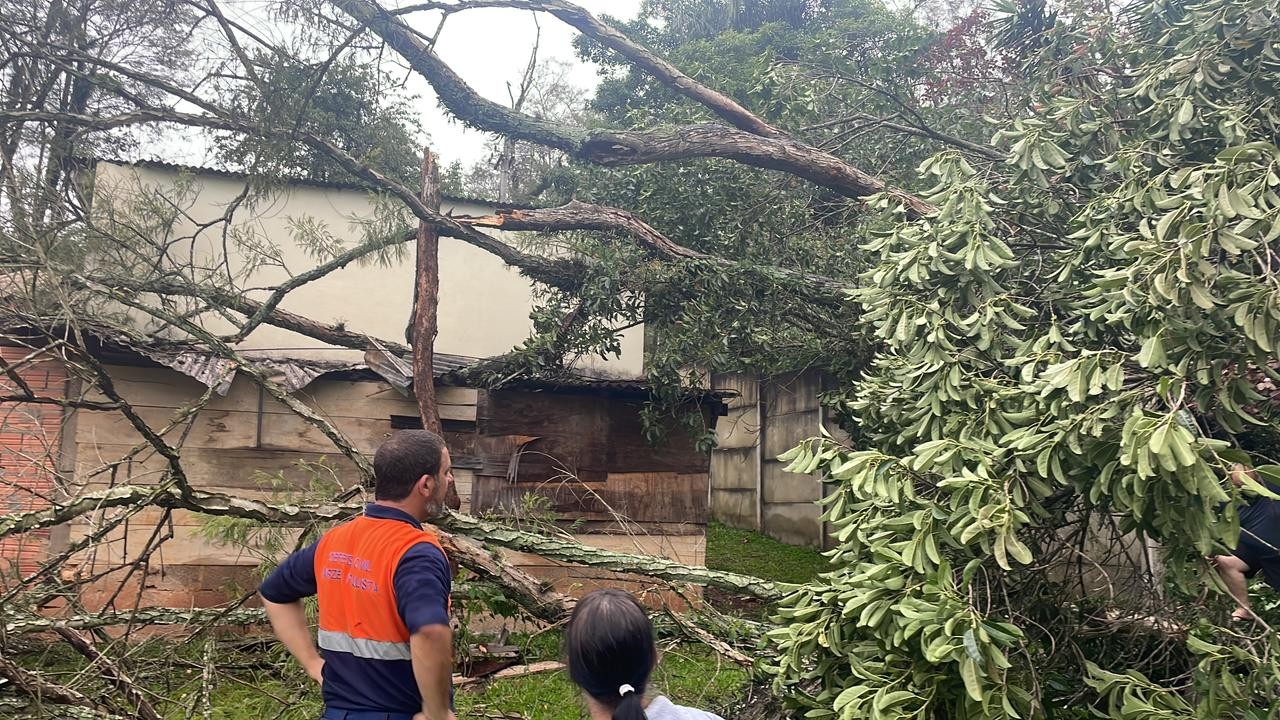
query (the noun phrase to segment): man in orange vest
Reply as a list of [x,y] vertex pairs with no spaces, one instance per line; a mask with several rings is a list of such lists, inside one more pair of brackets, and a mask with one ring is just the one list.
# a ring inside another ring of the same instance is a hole
[[[451,459],[441,436],[424,430],[397,431],[374,455],[375,502],[367,505],[363,514],[328,531],[317,543],[288,557],[259,587],[267,615],[278,639],[322,687],[326,720],[451,720],[452,634],[448,616],[451,581],[449,562],[435,535],[423,529],[422,522],[441,513],[452,482]],[[315,594],[319,599],[318,651],[309,631],[301,600]]]

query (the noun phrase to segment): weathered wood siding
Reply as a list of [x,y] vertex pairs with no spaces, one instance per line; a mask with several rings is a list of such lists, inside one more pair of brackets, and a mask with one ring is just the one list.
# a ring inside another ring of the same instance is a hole
[[[697,450],[688,434],[673,428],[658,447],[651,446],[645,438],[639,414],[641,401],[595,394],[569,394],[507,390],[488,393],[479,403],[477,449],[481,464],[475,475],[473,506],[476,512],[539,517],[573,531],[581,541],[594,545],[656,554],[699,565],[703,564],[708,492],[708,455]],[[521,556],[516,561],[528,565],[534,575],[550,580],[557,590],[578,594],[606,584],[645,589],[661,585],[650,579],[588,570]]]
[[[672,557],[701,559],[706,507],[706,457],[693,453],[689,441],[672,440],[669,451],[643,445],[634,403],[599,396],[512,392],[486,393],[468,388],[439,387],[441,418],[452,422],[446,432],[464,511],[489,509],[520,500],[528,489],[552,497],[552,509],[582,523],[573,529],[594,545],[620,529],[612,520],[615,511],[650,524],[643,548]],[[244,379],[236,378],[226,396],[217,396],[193,419],[167,436],[171,444],[180,444],[188,479],[199,489],[267,500],[308,485],[317,466],[322,477],[348,487],[359,479],[355,469],[322,434]],[[191,512],[150,509],[138,513],[68,564],[67,574],[90,573],[136,559],[156,534],[172,536],[129,581],[123,594],[114,593],[126,572],[113,573],[86,592],[85,604],[126,606],[142,596],[142,604],[184,607],[217,603],[255,586],[260,554],[210,542],[200,531],[206,520]],[[79,412],[67,457],[78,490],[99,490],[119,483],[158,483],[166,469],[164,459],[148,449],[127,463],[119,460],[143,440],[119,412]],[[369,455],[392,433],[392,417],[417,418],[417,406],[384,383],[320,378],[296,393]],[[109,366],[117,390],[153,428],[164,427],[177,408],[202,396],[205,386],[167,368]],[[520,556],[512,560],[568,590],[608,577],[592,571],[577,571]],[[105,517],[92,515],[72,523],[66,542],[73,543],[98,529]],[[563,468],[583,468],[589,481],[580,487],[557,481]],[[519,483],[506,483],[513,453],[529,437],[541,438],[526,445],[518,467]]]

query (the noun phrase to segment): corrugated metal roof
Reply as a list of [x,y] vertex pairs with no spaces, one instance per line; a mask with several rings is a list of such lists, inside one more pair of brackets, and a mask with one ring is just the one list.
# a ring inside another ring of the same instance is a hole
[[213,389],[217,394],[225,396],[230,389],[235,373],[235,362],[207,353],[188,352],[171,353],[148,348],[134,348],[139,352],[154,361],[184,374]]

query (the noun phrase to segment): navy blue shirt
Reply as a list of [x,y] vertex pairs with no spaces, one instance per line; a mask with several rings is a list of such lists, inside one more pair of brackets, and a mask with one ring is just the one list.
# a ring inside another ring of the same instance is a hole
[[[414,714],[422,710],[422,702],[410,660],[371,660],[336,651],[321,650],[325,661],[323,672],[323,696],[326,707],[347,710]],[[394,573],[393,582],[399,614],[411,634],[426,626],[450,624],[447,609],[451,585],[450,569],[444,554],[434,545],[425,541],[414,546],[403,555]],[[317,594],[315,563],[316,544],[288,556],[261,584],[259,591],[263,598],[274,603],[289,603]],[[421,523],[403,511],[382,505],[370,504],[365,507],[365,515],[372,518],[401,520],[421,529]],[[383,681],[388,675],[395,679],[389,687]]]

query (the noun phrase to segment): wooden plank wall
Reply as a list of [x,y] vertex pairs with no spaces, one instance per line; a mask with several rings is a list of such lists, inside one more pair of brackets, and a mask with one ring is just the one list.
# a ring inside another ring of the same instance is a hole
[[[541,498],[543,516],[572,531],[580,541],[602,547],[663,556],[685,563],[704,564],[709,473],[709,456],[697,450],[687,433],[674,428],[656,448],[646,441],[640,419],[641,402],[599,395],[497,391],[480,400],[477,420],[482,468],[476,472],[473,503],[478,513],[493,512],[520,517],[528,516],[528,497]],[[662,586],[654,580],[562,565],[531,556],[514,555],[514,561],[527,567],[535,576],[549,580],[559,591],[580,594],[604,585],[626,587],[639,592]],[[679,604],[678,599],[655,589],[654,600]]]
[[[476,389],[439,387],[442,419],[457,421],[446,434],[464,511],[478,511],[517,506],[529,489],[549,497],[552,509],[577,522],[572,529],[583,542],[650,553],[703,565],[707,490],[707,460],[686,436],[676,433],[659,449],[648,447],[640,431],[637,403],[600,396],[521,392],[480,393]],[[185,471],[199,489],[254,498],[280,497],[281,489],[306,487],[310,474],[298,464],[322,462],[344,487],[357,481],[355,469],[323,435],[247,381],[237,377],[226,396],[216,397],[186,428],[169,434],[171,444],[181,443]],[[116,593],[123,573],[107,576],[81,598],[90,608],[141,604],[186,607],[215,604],[255,586],[260,555],[209,542],[199,531],[205,520],[189,512],[147,509],[106,535],[91,554],[82,553],[68,564],[67,574],[90,573],[136,558],[158,529],[173,536],[152,557],[148,571],[133,574],[122,593]],[[91,491],[127,483],[154,483],[163,477],[165,461],[149,450],[128,463],[116,462],[142,439],[120,413],[79,412],[70,453],[78,490]],[[320,379],[296,393],[369,455],[390,435],[392,415],[417,417],[416,405],[382,382]],[[178,407],[203,395],[204,385],[169,369],[109,366],[118,392],[154,427],[162,427]],[[585,592],[603,583],[643,589],[653,583],[513,554],[510,560],[568,592]],[[75,542],[100,527],[103,516],[90,516],[72,524],[67,542]],[[513,453],[531,438],[520,457],[518,484],[507,483]],[[575,485],[560,476],[569,468],[585,481]],[[614,513],[638,519],[639,525],[619,525]]]
[[[320,474],[349,487],[359,479],[354,467],[321,433],[243,378],[236,378],[226,396],[216,396],[185,430],[171,432],[169,442],[181,445],[185,469],[192,484],[204,490],[262,499],[280,496],[280,480],[285,488],[305,488],[314,475],[298,463],[322,464]],[[252,588],[259,556],[212,543],[198,532],[204,520],[188,511],[174,511],[162,531],[174,534],[152,558],[150,572],[131,581],[129,591],[114,599],[117,606],[133,601],[136,593],[144,591],[144,603],[184,607],[224,600],[230,587]],[[120,413],[79,412],[73,452],[77,487],[88,492],[115,485],[156,483],[163,475],[164,459],[149,450],[128,463],[113,465],[142,439]],[[361,451],[371,454],[391,432],[391,415],[417,415],[417,406],[384,383],[319,379],[296,394],[341,430]],[[175,371],[159,368],[109,366],[117,390],[152,427],[163,427],[176,408],[203,395],[204,385]],[[154,533],[164,511],[149,508],[108,534],[92,553],[77,556],[67,572],[89,572],[135,558]],[[463,388],[440,388],[442,418],[474,421],[477,390]],[[73,543],[96,529],[103,518],[92,516],[72,524],[68,540]],[[111,598],[118,579],[109,576],[83,599],[89,604]],[[455,474],[462,497],[470,497],[470,471],[462,470]]]

